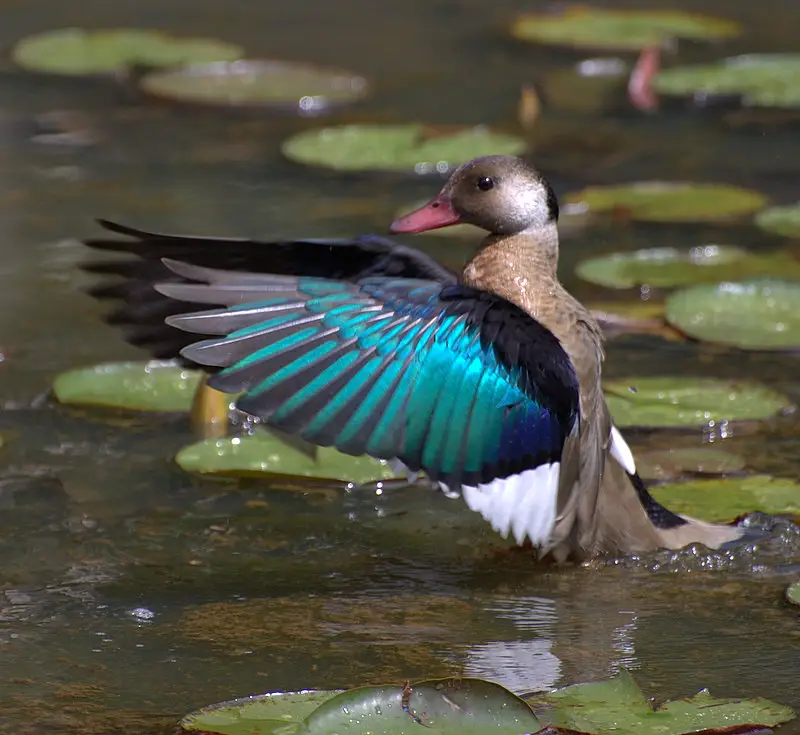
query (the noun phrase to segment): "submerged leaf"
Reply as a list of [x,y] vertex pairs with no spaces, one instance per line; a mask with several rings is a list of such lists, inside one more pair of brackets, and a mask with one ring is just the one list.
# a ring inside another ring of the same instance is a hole
[[305,131],[288,138],[282,145],[282,153],[291,160],[308,165],[321,166],[340,170],[363,171],[403,171],[420,174],[447,173],[462,163],[474,157],[493,154],[519,155],[527,149],[527,143],[522,137],[494,132],[483,126],[468,128],[440,128],[420,124],[384,125],[353,124]]
[[716,63],[675,67],[661,71],[653,82],[655,90],[661,94],[682,96],[695,95],[742,95],[744,105],[763,107],[800,107],[800,54],[750,54],[724,59]]
[[115,29],[93,30],[78,28],[65,28],[33,35],[16,43],[11,52],[13,61],[23,68],[34,71],[77,76],[115,73],[136,66],[167,67],[187,64],[237,60],[245,53],[238,45],[214,39],[176,37],[161,31],[138,29]]
[[702,446],[640,452],[636,456],[636,466],[638,474],[645,480],[660,480],[671,479],[687,473],[692,474],[727,474],[742,470],[746,463],[740,455],[713,447]]
[[792,205],[778,206],[769,208],[761,212],[756,216],[755,221],[756,225],[765,231],[788,237],[800,238],[800,201]]
[[786,596],[788,601],[796,605],[800,606],[800,581],[791,584],[786,591]]
[[171,412],[189,412],[194,396],[203,375],[201,371],[187,369],[171,361],[151,361],[147,362],[133,362],[111,363],[67,371],[57,376],[53,384],[54,396],[63,404],[94,405],[133,410]]
[[714,698],[705,689],[690,699],[668,702],[656,708],[645,697],[630,675],[624,671],[612,681],[574,685],[537,698],[537,702],[550,709],[542,712],[541,717],[556,727],[597,735],[617,735],[621,733],[635,733],[639,735],[685,735],[711,730],[724,730],[738,726],[737,732],[757,732],[793,719],[794,714],[791,709],[765,699]]
[[645,249],[627,253],[614,253],[581,261],[576,268],[576,274],[587,281],[611,288],[619,289],[647,285],[654,287],[669,287],[697,283],[710,283],[760,275],[788,277],[795,275],[800,279],[800,262],[788,254],[780,252],[760,255],[749,253],[742,248],[709,244],[681,250],[669,247]]
[[148,94],[184,103],[232,107],[269,106],[295,109],[301,114],[318,114],[332,106],[361,99],[367,94],[368,86],[365,79],[349,72],[293,62],[265,60],[239,60],[234,62],[220,62],[152,72],[144,76],[139,83],[140,88]]
[[568,204],[582,203],[595,212],[618,212],[635,220],[662,222],[689,222],[726,220],[750,214],[764,207],[768,199],[757,191],[728,185],[681,182],[644,181],[621,185],[590,187],[567,195],[564,201]]
[[354,457],[342,453],[331,447],[318,447],[315,458],[283,441],[273,433],[258,430],[251,435],[204,440],[185,447],[179,451],[175,458],[176,463],[184,470],[197,473],[240,477],[277,476],[292,478],[314,479],[331,483],[345,483],[364,484],[370,482],[390,479],[396,476],[386,463],[367,456]]
[[663,427],[704,426],[711,422],[766,419],[792,406],[789,397],[757,383],[742,381],[737,382],[711,379],[676,376],[672,377],[636,377],[604,382],[604,387],[609,407],[615,422],[619,426]]
[[702,341],[735,346],[747,350],[785,350],[800,347],[800,283],[771,280],[755,280],[735,283],[726,282],[714,285],[699,285],[680,290],[670,295],[666,304],[666,320],[689,336]]
[[280,692],[241,698],[205,707],[184,717],[179,724],[183,732],[194,732],[213,733],[219,735],[269,735],[294,732],[289,726],[293,723],[299,723],[323,703],[340,693],[340,690],[328,691],[303,690],[298,692]]
[[730,20],[678,10],[615,10],[578,6],[567,9],[564,13],[527,13],[518,17],[511,26],[512,35],[521,40],[539,43],[598,49],[622,49],[639,50],[644,47],[659,45],[674,38],[703,39],[715,40],[737,37],[741,31],[739,24]]
[[800,484],[792,480],[776,478],[766,475],[759,475],[742,478],[720,478],[697,480],[689,482],[652,487],[650,491],[656,499],[674,511],[704,520],[718,522],[730,521],[744,514],[757,511],[771,514],[800,512]]

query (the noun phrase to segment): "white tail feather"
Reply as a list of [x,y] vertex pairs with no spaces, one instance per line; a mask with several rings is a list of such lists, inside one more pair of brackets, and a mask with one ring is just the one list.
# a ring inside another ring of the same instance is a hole
[[630,474],[635,474],[636,470],[634,458],[631,450],[619,431],[615,426],[611,426],[611,438],[610,453],[623,468]]
[[546,545],[555,522],[559,475],[559,463],[552,463],[476,486],[461,486],[462,496],[470,509],[479,513],[505,538],[511,533],[518,544],[522,544],[527,537],[536,546]]

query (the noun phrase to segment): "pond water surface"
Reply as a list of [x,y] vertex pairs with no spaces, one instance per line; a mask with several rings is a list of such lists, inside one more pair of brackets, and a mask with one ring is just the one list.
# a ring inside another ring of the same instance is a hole
[[[168,732],[177,717],[203,704],[262,691],[347,686],[452,674],[485,675],[519,692],[608,676],[628,666],[648,693],[662,700],[709,687],[715,695],[762,695],[800,708],[800,629],[798,613],[783,601],[783,589],[800,571],[800,540],[787,529],[772,542],[725,557],[687,553],[579,567],[540,569],[524,554],[497,554],[504,546],[462,506],[421,488],[392,492],[284,492],[259,484],[191,479],[170,462],[175,451],[193,439],[185,417],[124,416],[59,408],[46,395],[52,379],[61,370],[102,361],[142,357],[101,321],[101,308],[79,292],[88,281],[74,265],[87,254],[75,239],[97,233],[91,218],[100,216],[151,229],[237,235],[312,236],[383,232],[399,206],[433,194],[438,181],[397,177],[338,176],[290,165],[277,152],[283,136],[316,122],[259,114],[225,114],[152,105],[109,83],[35,78],[6,69],[0,73],[0,428],[8,440],[0,458],[0,732]],[[253,55],[316,61],[360,70],[376,81],[376,95],[351,115],[363,119],[513,125],[520,85],[580,59],[575,53],[520,46],[503,38],[503,23],[516,12],[544,5],[520,0],[361,0],[273,2],[193,0],[60,3],[52,0],[9,0],[0,4],[0,46],[37,30],[66,25],[163,27],[242,42]],[[795,128],[731,130],[715,118],[676,109],[645,117],[622,101],[592,114],[545,109],[535,158],[560,193],[582,185],[643,177],[724,181],[759,188],[781,203],[800,199],[800,139]],[[797,357],[738,353],[640,336],[610,342],[606,373],[613,376],[663,373],[758,378],[800,399]],[[602,294],[571,276],[575,262],[588,254],[664,244],[687,246],[712,241],[768,247],[776,243],[748,227],[661,227],[620,224],[589,229],[564,241],[562,274],[577,296],[588,300]],[[708,59],[735,52],[796,49],[800,7],[796,0],[698,2],[680,5],[725,14],[746,23],[747,38],[722,47],[687,47],[680,60]],[[723,445],[747,456],[749,469],[795,478],[800,474],[800,430],[789,417],[750,437],[733,432]],[[36,139],[36,115],[54,110],[79,112],[95,143],[87,146],[46,145]],[[455,265],[470,254],[458,241],[417,238],[416,243]],[[632,433],[631,444],[669,446],[676,437]],[[702,431],[677,435],[684,446],[703,442]]]

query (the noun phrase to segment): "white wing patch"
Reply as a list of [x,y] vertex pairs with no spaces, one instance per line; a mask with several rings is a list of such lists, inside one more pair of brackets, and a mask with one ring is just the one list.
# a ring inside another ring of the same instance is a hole
[[555,523],[559,476],[559,463],[551,463],[509,477],[496,479],[489,483],[461,487],[462,496],[470,509],[479,513],[505,538],[511,533],[518,544],[522,544],[527,537],[537,547],[547,543]]
[[636,474],[636,469],[633,454],[630,448],[623,438],[616,426],[611,426],[611,438],[610,453],[623,468],[630,474]]

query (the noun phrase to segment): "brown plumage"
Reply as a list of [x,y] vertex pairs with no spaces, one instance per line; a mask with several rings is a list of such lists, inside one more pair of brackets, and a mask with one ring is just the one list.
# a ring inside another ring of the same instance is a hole
[[492,156],[473,160],[456,171],[436,198],[419,210],[394,222],[394,232],[418,232],[461,222],[471,223],[491,233],[464,269],[462,279],[465,284],[494,293],[519,306],[558,337],[574,366],[579,382],[581,419],[578,429],[567,439],[562,455],[558,489],[557,516],[549,544],[541,552],[557,559],[584,558],[603,552],[642,552],[661,547],[678,548],[697,541],[714,548],[741,537],[741,528],[706,523],[672,514],[652,500],[635,471],[633,457],[621,436],[613,429],[610,414],[600,385],[604,352],[602,331],[587,309],[564,289],[557,277],[559,239],[557,227],[558,208],[554,193],[538,172],[516,157]]

